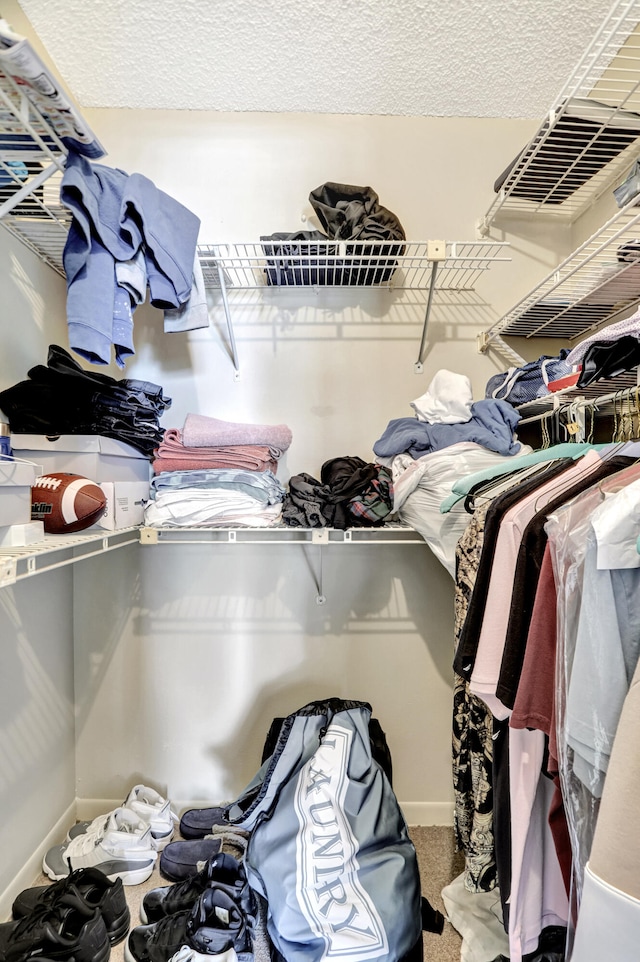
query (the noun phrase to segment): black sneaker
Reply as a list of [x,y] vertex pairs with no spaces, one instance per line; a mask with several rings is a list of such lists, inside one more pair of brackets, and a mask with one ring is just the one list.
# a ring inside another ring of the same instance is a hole
[[165,917],[155,924],[138,926],[132,930],[124,948],[125,962],[167,962],[182,946],[202,955],[218,955],[232,949],[238,954],[251,952],[250,928],[253,914],[251,894],[248,884],[243,891],[247,894],[242,905],[220,888],[214,886],[205,890],[191,910]]
[[118,878],[112,882],[101,870],[92,867],[74,871],[66,878],[49,885],[28,888],[19,894],[13,904],[12,911],[14,919],[21,919],[42,907],[51,908],[60,903],[70,906],[84,905],[89,910],[97,909],[103,918],[111,945],[115,945],[124,939],[128,932],[130,923],[130,913],[127,903],[122,880]]
[[4,962],[28,962],[45,958],[51,962],[67,962],[71,959],[75,962],[107,962],[110,954],[110,944],[103,918],[97,909],[90,910],[59,905],[51,909],[42,906],[21,920],[0,924],[0,959]]
[[140,917],[143,924],[152,924],[169,915],[191,909],[203,892],[213,884],[221,885],[232,890],[237,889],[239,894],[246,881],[244,869],[234,857],[226,853],[221,853],[209,859],[204,868],[184,881],[171,886],[158,887],[146,893],[141,903]]

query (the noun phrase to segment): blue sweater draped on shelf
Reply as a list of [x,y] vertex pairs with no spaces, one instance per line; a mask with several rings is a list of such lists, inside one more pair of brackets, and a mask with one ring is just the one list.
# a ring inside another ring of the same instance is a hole
[[416,458],[460,442],[473,442],[505,456],[516,454],[520,449],[520,445],[513,437],[515,428],[521,417],[509,403],[500,400],[486,399],[471,404],[471,418],[464,422],[452,424],[421,421],[414,417],[407,417],[391,420],[382,435],[374,444],[373,451],[377,457],[390,457],[407,452]]
[[177,201],[159,189],[141,173],[128,174],[121,170],[89,162],[72,151],[68,156],[61,188],[61,202],[72,212],[73,217],[63,254],[63,260],[67,281],[67,310],[70,345],[74,351],[92,363],[109,364],[113,343],[117,365],[123,368],[125,358],[134,353],[132,307],[145,301],[147,284],[152,305],[167,310],[179,309],[191,299],[200,219]]

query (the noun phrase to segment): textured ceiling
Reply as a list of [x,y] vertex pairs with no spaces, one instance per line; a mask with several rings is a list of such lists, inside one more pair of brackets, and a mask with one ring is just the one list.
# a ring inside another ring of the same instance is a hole
[[290,111],[411,115],[540,118],[557,95],[609,9],[606,0],[393,0],[185,0],[179,3],[155,0],[20,0],[20,4],[73,95],[83,107],[184,108],[230,111]]

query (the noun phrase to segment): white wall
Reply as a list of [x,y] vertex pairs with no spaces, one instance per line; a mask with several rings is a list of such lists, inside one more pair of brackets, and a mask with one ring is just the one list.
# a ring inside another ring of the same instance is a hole
[[0,230],[0,288],[2,292],[2,309],[0,313],[0,391],[26,378],[28,369],[36,364],[46,363],[47,348],[50,343],[67,344],[64,280],[35,256],[5,230]]

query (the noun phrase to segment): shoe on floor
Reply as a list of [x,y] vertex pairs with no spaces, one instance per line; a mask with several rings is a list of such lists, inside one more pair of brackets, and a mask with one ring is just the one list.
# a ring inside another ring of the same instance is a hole
[[[173,837],[178,817],[172,810],[170,801],[166,799],[152,788],[140,784],[133,787],[120,807],[128,809],[136,814],[138,818],[150,826],[154,845],[157,851],[162,851]],[[81,821],[72,826],[67,835],[67,840],[71,840],[81,834],[94,833],[103,834],[105,825],[111,812],[90,821]]]
[[240,860],[244,858],[250,833],[238,828],[227,829],[220,826],[214,826],[211,835],[201,840],[178,841],[170,843],[160,855],[159,866],[160,874],[170,881],[179,882],[202,870],[209,859],[220,852],[227,852]]
[[71,959],[75,962],[107,962],[110,954],[110,944],[104,921],[98,910],[58,905],[53,908],[41,907],[21,920],[0,924],[0,958],[5,962],[26,962],[45,959],[54,962],[66,962]]
[[[211,962],[212,956],[203,954],[198,952],[184,944],[171,958],[168,962]],[[227,951],[215,954],[215,962],[240,962],[236,950],[232,948]],[[47,962],[47,960],[42,961]]]
[[190,809],[183,813],[180,820],[180,833],[185,840],[200,839],[210,834],[213,826],[218,825],[222,826],[229,825],[228,821],[225,817],[225,807],[219,806],[210,808],[196,809]]
[[98,868],[85,868],[74,871],[67,877],[49,885],[28,888],[19,894],[13,903],[12,912],[14,920],[18,920],[44,907],[51,909],[58,904],[84,906],[89,910],[98,910],[102,917],[112,946],[122,941],[129,931],[130,915],[121,878],[112,881]]
[[220,853],[222,842],[220,838],[211,837],[200,840],[182,841],[171,842],[160,855],[159,862],[160,875],[172,882],[180,882],[187,879],[204,868],[207,862]]
[[47,852],[43,859],[43,871],[53,880],[63,879],[76,869],[94,867],[100,869],[111,881],[120,878],[125,885],[138,884],[147,880],[151,874],[158,856],[152,842],[150,827],[128,809],[120,808],[111,813],[104,828],[104,835],[90,833],[82,834],[70,841],[54,847]]
[[216,884],[232,892],[237,889],[237,896],[246,882],[246,875],[244,869],[234,857],[226,853],[220,853],[209,859],[203,869],[190,876],[182,882],[173,885],[154,888],[145,894],[140,907],[140,917],[143,924],[153,924],[162,918],[191,908],[206,889]]
[[251,941],[249,932],[250,920],[241,906],[225,892],[215,886],[206,890],[190,910],[165,917],[155,924],[138,926],[132,930],[124,948],[125,962],[166,962],[181,949],[191,950],[208,958],[232,951],[236,953],[251,952]]

